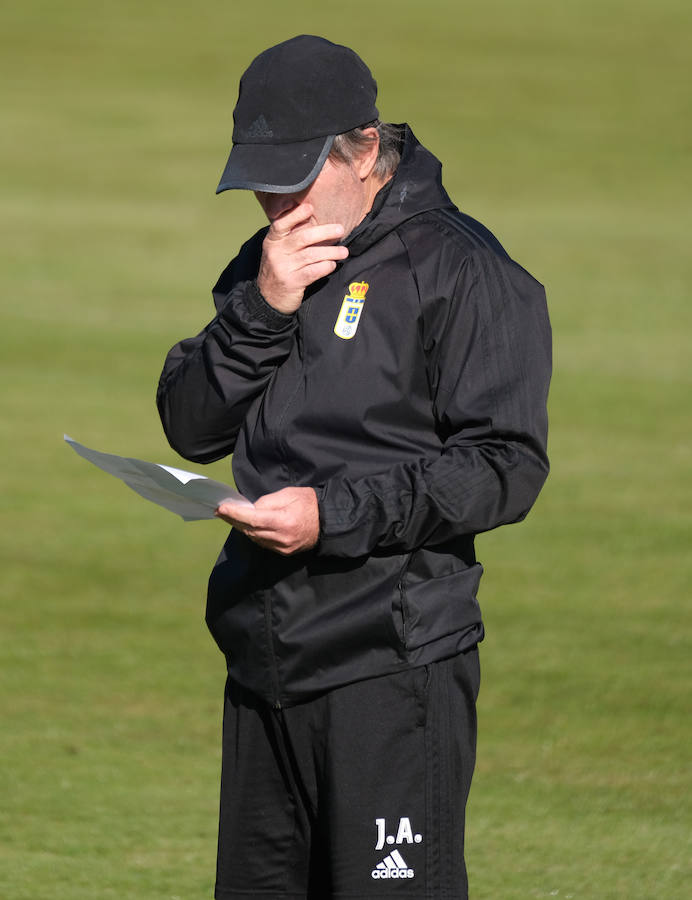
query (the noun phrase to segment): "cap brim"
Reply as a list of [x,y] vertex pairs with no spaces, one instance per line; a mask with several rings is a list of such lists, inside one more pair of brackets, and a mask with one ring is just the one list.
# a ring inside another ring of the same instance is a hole
[[308,186],[315,180],[322,168],[331,149],[334,139],[334,135],[288,144],[234,144],[216,192],[217,194],[230,189],[240,189],[278,193],[288,193],[300,191]]

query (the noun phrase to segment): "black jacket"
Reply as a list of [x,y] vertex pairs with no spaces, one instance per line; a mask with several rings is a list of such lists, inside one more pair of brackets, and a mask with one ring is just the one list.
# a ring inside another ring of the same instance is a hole
[[206,622],[227,659],[230,675],[271,703],[285,705],[334,686],[451,656],[482,638],[481,613],[475,596],[482,570],[474,555],[474,534],[524,518],[546,478],[547,396],[551,363],[551,338],[543,287],[513,261],[484,226],[458,211],[441,186],[441,165],[407,130],[401,162],[394,178],[379,194],[372,212],[345,241],[351,254],[330,277],[310,286],[296,315],[283,315],[265,303],[254,282],[266,228],[249,240],[221,276],[213,292],[218,314],[202,333],[175,346],[167,356],[156,400],[171,447],[190,460],[210,462],[233,452],[233,471],[238,488],[251,499],[293,484],[317,489],[321,537],[316,549],[287,558],[262,549],[232,530],[211,575]]

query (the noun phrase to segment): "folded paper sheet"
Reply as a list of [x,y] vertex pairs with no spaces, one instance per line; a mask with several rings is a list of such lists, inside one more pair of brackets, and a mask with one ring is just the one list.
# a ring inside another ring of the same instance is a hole
[[120,479],[139,495],[181,516],[184,520],[189,521],[214,518],[214,511],[222,501],[228,499],[247,505],[251,503],[232,487],[199,474],[164,465],[102,452],[90,449],[64,434],[64,439],[78,454],[98,467]]

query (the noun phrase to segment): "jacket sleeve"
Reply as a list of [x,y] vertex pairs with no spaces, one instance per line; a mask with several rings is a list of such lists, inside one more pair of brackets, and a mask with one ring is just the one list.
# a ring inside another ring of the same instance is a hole
[[206,463],[222,458],[233,451],[238,433],[250,405],[264,390],[276,368],[284,361],[291,349],[296,325],[296,315],[284,315],[267,304],[253,279],[237,282],[223,298],[215,291],[218,314],[201,333],[178,343],[168,353],[158,385],[157,404],[163,427],[170,445],[185,459]]
[[352,558],[380,549],[392,552],[407,552],[524,519],[548,474],[546,405],[551,369],[551,336],[544,291],[539,283],[507,257],[483,249],[472,254],[462,263],[452,298],[423,303],[423,337],[435,417],[443,443],[440,457],[396,464],[383,473],[354,480],[338,477],[318,486],[321,534],[318,553]]

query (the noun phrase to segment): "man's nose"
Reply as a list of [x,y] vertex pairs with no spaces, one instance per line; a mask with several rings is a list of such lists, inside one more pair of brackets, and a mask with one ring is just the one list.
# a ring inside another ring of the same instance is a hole
[[263,192],[260,196],[261,204],[269,220],[273,222],[277,218],[297,205],[295,194],[267,193]]

